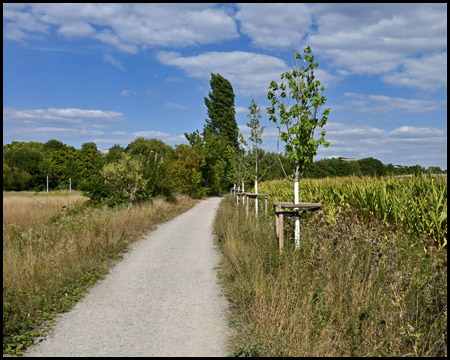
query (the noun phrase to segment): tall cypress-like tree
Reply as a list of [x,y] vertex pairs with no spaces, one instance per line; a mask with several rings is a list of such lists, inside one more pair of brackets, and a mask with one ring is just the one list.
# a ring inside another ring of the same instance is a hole
[[239,148],[238,135],[239,137],[239,130],[235,118],[234,92],[231,83],[220,75],[211,73],[211,78],[210,82],[211,90],[208,95],[204,99],[207,110],[208,118],[201,135],[198,130],[190,134],[184,133],[191,146],[195,148],[198,153],[203,156],[205,161],[201,167],[203,181],[201,185],[205,187],[207,194],[219,194],[227,191],[234,177],[233,168],[234,170],[235,153]]
[[211,78],[210,82],[211,90],[208,95],[210,97],[204,99],[209,119],[206,119],[206,123],[203,132],[203,137],[208,137],[208,135],[217,136],[222,136],[233,148],[238,149],[239,145],[238,139],[239,131],[235,117],[235,95],[231,83],[219,74],[215,74],[211,73]]

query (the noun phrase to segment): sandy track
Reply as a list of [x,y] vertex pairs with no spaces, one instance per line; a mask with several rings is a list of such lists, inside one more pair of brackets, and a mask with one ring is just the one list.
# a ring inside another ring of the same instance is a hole
[[132,244],[129,252],[125,254],[123,260],[113,267],[108,275],[90,290],[86,297],[71,311],[59,317],[53,330],[40,344],[29,349],[25,356],[196,356],[227,356],[226,344],[229,333],[226,320],[227,302],[217,282],[215,267],[219,264],[219,254],[214,247],[212,228],[214,217],[221,198],[211,198],[202,201],[185,213],[162,225],[142,239]]

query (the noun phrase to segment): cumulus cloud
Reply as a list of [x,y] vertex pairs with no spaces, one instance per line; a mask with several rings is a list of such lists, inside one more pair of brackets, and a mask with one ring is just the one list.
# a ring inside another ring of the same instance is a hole
[[396,97],[392,97],[384,95],[367,95],[348,92],[344,94],[344,99],[350,99],[348,100],[344,100],[340,106],[334,108],[337,110],[351,109],[359,112],[386,113],[388,112],[393,113],[397,112],[408,113],[421,113],[442,110],[446,107],[446,100],[435,100],[409,99]]
[[167,144],[171,145],[175,145],[183,143],[187,143],[187,140],[184,135],[173,135],[168,133],[152,130],[149,130],[145,131],[141,131],[132,133],[133,137],[155,138],[161,140]]
[[140,48],[156,46],[186,46],[191,45],[206,44],[238,37],[235,21],[231,17],[224,8],[213,4],[164,4],[122,4],[118,3],[104,4],[84,3],[48,4],[31,4],[20,6],[14,6],[4,5],[3,15],[6,20],[6,29],[4,36],[8,39],[24,42],[37,34],[48,33],[53,26],[58,34],[69,38],[78,37],[90,37],[107,43],[124,52],[137,53]]
[[[342,156],[360,159],[368,157],[372,157],[381,160],[384,164],[413,165],[420,164],[425,167],[432,166],[439,166],[443,169],[447,169],[447,144],[446,129],[431,127],[400,126],[389,131],[373,126],[369,126],[362,124],[346,124],[330,120],[323,128],[326,132],[325,139],[330,142],[330,146],[326,148],[319,146],[317,155],[314,159],[315,161],[332,156]],[[285,143],[280,140],[278,128],[269,125],[264,129],[262,146],[266,151],[279,152],[284,152]],[[251,131],[246,125],[240,125],[239,130],[247,140]]]
[[118,112],[98,110],[90,110],[71,108],[60,109],[54,108],[45,109],[23,110],[12,108],[3,108],[3,122],[4,138],[22,139],[26,140],[31,139],[39,140],[42,139],[62,136],[70,138],[86,137],[103,135],[104,131],[98,129],[107,128],[113,124],[123,120],[122,114]]
[[[164,64],[178,67],[184,70],[188,76],[204,79],[209,79],[212,73],[219,73],[231,82],[236,93],[246,97],[265,94],[271,81],[280,79],[280,74],[291,70],[283,60],[277,57],[256,53],[238,51],[228,52],[206,52],[202,54],[194,56],[183,56],[176,52],[170,52],[162,51],[157,54],[157,59]],[[317,72],[317,78],[327,84],[337,78],[322,70]]]
[[250,37],[253,45],[262,48],[289,48],[297,46],[308,31],[312,21],[312,9],[308,4],[294,3],[287,4],[281,3],[266,3],[264,4],[246,3],[236,5],[239,9],[234,18],[240,21],[240,31]]
[[447,51],[429,55],[424,55],[419,58],[408,58],[403,61],[403,70],[394,72],[383,76],[382,79],[387,83],[394,85],[401,85],[426,90],[434,91],[447,86]]
[[[237,4],[239,10],[235,18],[240,21],[240,29],[243,34],[248,35],[255,46],[265,49],[274,48],[285,49],[310,45],[316,55],[326,60],[343,74],[381,75],[384,82],[399,86],[416,87],[421,89],[434,91],[446,85],[446,59],[447,29],[447,4],[406,4]],[[272,21],[277,21],[276,28]]]
[[386,164],[390,163],[404,165],[412,165],[421,164],[424,166],[431,166],[435,165],[446,168],[447,164],[447,146],[446,129],[406,126],[399,127],[389,131],[373,127],[361,125],[350,125],[334,122],[328,122],[325,128],[327,132],[326,137],[330,144],[328,148],[319,148],[318,154],[319,158],[335,155],[360,158],[371,157],[377,158]]

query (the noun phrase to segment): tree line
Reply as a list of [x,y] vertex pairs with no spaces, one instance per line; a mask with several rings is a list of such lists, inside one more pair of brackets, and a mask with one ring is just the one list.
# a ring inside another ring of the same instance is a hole
[[[107,164],[117,164],[125,153],[142,165],[133,171],[141,173],[143,178],[147,180],[146,191],[149,196],[161,195],[169,197],[177,192],[195,196],[212,195],[224,193],[235,184],[241,186],[238,176],[239,161],[232,149],[224,153],[220,151],[226,148],[226,144],[215,138],[205,140],[200,136],[190,145],[178,145],[173,147],[157,139],[138,138],[125,147],[115,144],[107,154],[102,154],[95,143],[84,143],[80,150],[56,140],[50,140],[44,143],[36,142],[14,142],[3,146],[3,191],[45,191],[47,174],[49,181],[49,189],[67,188],[71,178],[72,189],[90,188],[95,194],[95,186],[102,187],[104,179],[101,175],[101,171]],[[425,168],[419,165],[411,166],[395,166],[391,164],[384,165],[380,160],[370,157],[347,163],[336,158],[318,160],[306,166],[304,178],[336,177],[353,175],[360,176],[373,176],[415,174],[426,173],[430,171],[437,174],[446,172],[437,167]],[[292,174],[292,166],[286,156],[258,148],[258,172],[260,180],[270,180],[286,178],[285,174]],[[247,175],[244,180],[246,188],[254,187],[254,176]],[[253,154],[246,153],[240,163],[250,164]]]
[[[317,178],[354,175],[359,176],[372,176],[414,174],[430,171],[437,173],[447,172],[437,167],[426,169],[418,165],[401,167],[390,164],[385,165],[380,161],[371,157],[351,162],[344,162],[338,159],[325,159],[312,162],[319,144],[329,145],[324,140],[325,131],[321,131],[321,138],[314,142],[313,134],[316,126],[322,127],[326,122],[329,110],[324,111],[324,115],[319,121],[316,116],[317,108],[327,100],[318,92],[324,90],[314,78],[313,72],[317,65],[309,50],[305,48],[305,61],[309,67],[296,68],[292,73],[281,74],[293,89],[290,93],[299,104],[289,109],[282,104],[288,92],[285,85],[272,82],[269,87],[268,98],[273,105],[268,111],[272,121],[291,126],[286,133],[280,132],[287,145],[284,154],[262,150],[262,134],[265,128],[260,125],[260,109],[253,99],[249,108],[247,125],[251,130],[249,145],[240,132],[235,119],[234,91],[230,82],[219,74],[211,74],[210,84],[211,90],[204,99],[208,117],[201,132],[197,130],[185,136],[189,143],[173,147],[157,139],[137,138],[125,147],[116,144],[104,155],[93,142],[84,143],[79,150],[55,139],[44,142],[14,142],[3,146],[3,191],[44,191],[48,185],[52,190],[68,186],[69,180],[73,189],[79,189],[95,203],[105,203],[112,206],[123,203],[132,206],[135,202],[148,200],[155,196],[163,196],[172,200],[175,194],[180,193],[196,197],[226,193],[233,186],[252,188],[260,180],[271,180],[289,177],[298,180],[301,171],[301,177]],[[303,86],[295,79],[306,74],[308,82]],[[302,57],[296,53],[298,61]]]

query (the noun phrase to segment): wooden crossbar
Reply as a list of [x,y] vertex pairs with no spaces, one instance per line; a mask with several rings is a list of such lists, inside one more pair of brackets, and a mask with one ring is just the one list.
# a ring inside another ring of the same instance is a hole
[[[299,216],[299,212],[322,210],[324,205],[321,203],[304,203],[278,202],[274,202],[275,219],[276,227],[276,232],[279,242],[279,250],[281,254],[284,246],[284,216]],[[284,209],[290,209],[288,210],[282,210]]]

